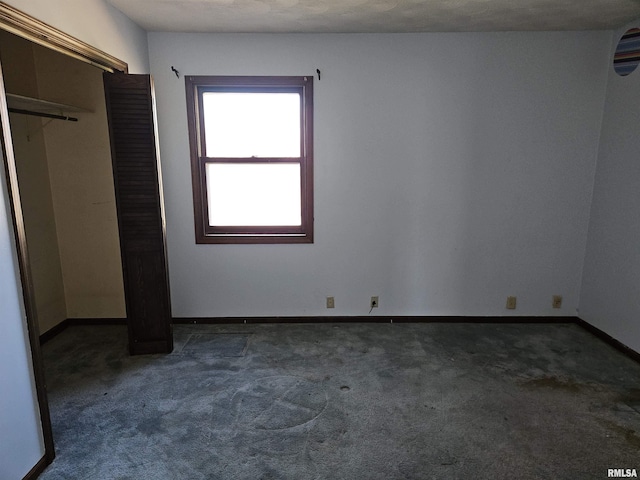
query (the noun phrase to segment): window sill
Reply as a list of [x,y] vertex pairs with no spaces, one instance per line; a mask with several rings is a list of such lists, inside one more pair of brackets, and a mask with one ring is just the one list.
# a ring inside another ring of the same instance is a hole
[[279,235],[267,234],[260,235],[252,234],[214,234],[212,235],[197,236],[196,240],[196,244],[302,244],[304,243],[309,244],[314,243],[312,235],[304,234],[277,234]]

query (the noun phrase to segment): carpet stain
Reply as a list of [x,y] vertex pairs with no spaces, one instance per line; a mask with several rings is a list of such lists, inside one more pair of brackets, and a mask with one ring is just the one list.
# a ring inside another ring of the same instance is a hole
[[618,436],[623,437],[628,444],[640,450],[640,437],[636,431],[632,429],[622,426],[612,421],[600,419],[599,422],[612,432]]
[[545,376],[543,377],[529,380],[522,382],[524,386],[532,388],[540,388],[573,393],[579,393],[583,391],[584,385],[573,381],[559,378],[555,376]]
[[440,464],[440,465],[447,466],[454,465],[457,463],[457,459],[453,457],[445,457],[441,459]]
[[636,388],[631,388],[617,397],[618,402],[622,403],[626,405],[635,411],[640,415],[640,389]]
[[629,403],[640,404],[640,389],[636,388],[631,388],[621,395],[620,394],[619,400],[625,403]]
[[631,400],[638,402],[640,402],[640,388],[632,388],[628,390],[627,397]]

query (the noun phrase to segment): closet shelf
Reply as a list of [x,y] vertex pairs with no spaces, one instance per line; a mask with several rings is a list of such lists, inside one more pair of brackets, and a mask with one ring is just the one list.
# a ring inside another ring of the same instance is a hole
[[26,110],[31,110],[44,113],[50,113],[57,114],[69,112],[89,112],[89,110],[78,107],[39,99],[15,94],[7,93],[7,102],[9,107],[12,108]]
[[20,95],[7,93],[7,103],[9,110],[15,113],[29,114],[34,115],[64,120],[77,121],[77,118],[69,117],[64,114],[68,113],[85,112],[90,112],[90,110],[78,107]]

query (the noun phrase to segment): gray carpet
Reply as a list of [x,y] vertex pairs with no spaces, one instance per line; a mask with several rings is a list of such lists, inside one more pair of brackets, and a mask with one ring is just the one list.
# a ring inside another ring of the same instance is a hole
[[176,326],[174,354],[162,356],[128,357],[125,327],[70,327],[43,347],[57,457],[40,478],[53,479],[457,479],[604,479],[609,468],[640,468],[640,366],[575,325],[423,324],[364,324]]

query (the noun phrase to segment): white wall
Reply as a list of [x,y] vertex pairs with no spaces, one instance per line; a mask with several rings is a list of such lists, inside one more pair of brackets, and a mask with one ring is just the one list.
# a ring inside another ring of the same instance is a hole
[[118,10],[103,0],[3,0],[8,4],[56,28],[114,56],[128,63],[130,73],[148,73],[149,69],[147,49],[146,32]]
[[[542,33],[350,35],[230,35],[149,33],[150,66],[155,79],[168,228],[168,243],[174,316],[367,315],[370,295],[380,295],[379,315],[576,315],[606,82],[610,35],[605,32]],[[195,245],[184,83],[169,70],[173,64],[183,75],[313,75],[317,67],[322,71],[322,81],[315,80],[315,245]],[[505,310],[506,295],[518,296],[518,310]],[[552,294],[564,295],[563,309],[551,309]],[[336,296],[336,309],[324,309],[327,294]]]
[[640,25],[640,21],[616,32],[611,36],[609,54],[607,62],[608,83],[590,223],[580,304],[580,317],[587,321],[635,350],[640,351],[640,255],[640,162],[638,158],[640,145],[640,68],[624,78],[616,74],[611,65],[617,42],[626,29]]

